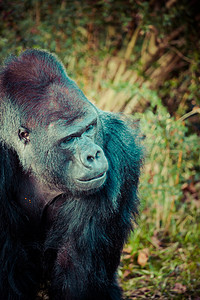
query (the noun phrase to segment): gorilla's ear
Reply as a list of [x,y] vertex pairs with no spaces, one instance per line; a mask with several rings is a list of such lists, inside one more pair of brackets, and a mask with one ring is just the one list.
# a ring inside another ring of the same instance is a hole
[[18,135],[22,143],[26,144],[25,145],[29,143],[30,141],[30,131],[26,128],[21,126],[18,131]]

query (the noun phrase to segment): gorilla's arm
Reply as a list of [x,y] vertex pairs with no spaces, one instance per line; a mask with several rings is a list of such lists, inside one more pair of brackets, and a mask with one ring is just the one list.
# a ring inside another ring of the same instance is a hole
[[[19,193],[21,192],[20,187],[22,186],[23,178],[22,167],[20,166],[18,158],[16,154],[12,149],[8,149],[6,145],[0,142],[0,223],[0,250],[0,298],[3,300],[31,299],[35,299],[34,295],[35,295],[38,288],[38,284],[41,279],[41,250],[39,244],[38,244],[40,231],[35,224],[30,225],[30,218],[22,207],[19,206]],[[5,288],[11,285],[11,289]]]

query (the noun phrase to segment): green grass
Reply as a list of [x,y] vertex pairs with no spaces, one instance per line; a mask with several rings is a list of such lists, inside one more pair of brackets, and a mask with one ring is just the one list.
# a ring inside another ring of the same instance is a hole
[[119,271],[120,282],[124,290],[124,295],[129,299],[199,299],[200,295],[200,198],[199,163],[200,144],[199,137],[195,135],[188,135],[187,127],[185,123],[176,120],[170,117],[161,105],[159,113],[154,115],[151,111],[145,113],[142,118],[141,126],[142,130],[147,136],[145,142],[147,150],[147,155],[146,162],[141,179],[140,188],[141,207],[139,220],[134,233],[132,233],[122,255],[121,265]]
[[[190,299],[189,296],[192,297],[200,295],[200,216],[199,200],[192,199],[185,204],[183,209],[177,210],[173,215],[169,229],[166,233],[164,228],[156,229],[156,225],[153,221],[153,217],[148,209],[141,210],[141,218],[139,224],[135,230],[135,234],[131,234],[128,244],[123,253],[121,265],[119,272],[121,280],[122,286],[128,299],[153,298],[159,296],[160,299]],[[138,261],[139,254],[142,249],[147,249],[148,255],[148,260],[143,267]]]

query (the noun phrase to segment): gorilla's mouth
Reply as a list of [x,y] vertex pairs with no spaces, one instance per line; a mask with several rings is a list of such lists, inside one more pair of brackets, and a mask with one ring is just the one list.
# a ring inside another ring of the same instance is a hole
[[105,171],[93,177],[87,178],[86,177],[84,178],[76,179],[76,185],[79,189],[83,191],[87,191],[99,188],[100,187],[104,184],[105,181],[107,176],[107,172]]
[[79,181],[84,182],[89,182],[94,180],[99,179],[105,176],[106,174],[106,172],[103,172],[98,175],[94,177],[86,179],[78,179]]

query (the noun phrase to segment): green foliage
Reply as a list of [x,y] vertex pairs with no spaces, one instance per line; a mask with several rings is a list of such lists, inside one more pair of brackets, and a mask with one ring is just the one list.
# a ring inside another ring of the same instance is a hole
[[[143,116],[141,125],[144,132],[146,132],[146,143],[149,155],[147,160],[145,176],[142,181],[141,187],[142,197],[146,201],[147,205],[151,203],[151,208],[157,217],[157,225],[162,227],[166,224],[170,211],[171,202],[174,201],[178,204],[183,196],[181,189],[182,183],[189,181],[191,178],[198,179],[196,175],[200,162],[200,146],[199,137],[195,134],[187,136],[188,128],[185,123],[175,119],[168,114],[162,106],[157,106],[157,111],[155,115],[151,110],[147,110]],[[149,192],[151,189],[151,195]]]
[[[166,109],[162,104],[158,96],[147,89],[146,91],[151,104],[144,114],[136,114],[141,120],[141,124],[142,132],[146,134],[146,138],[144,142],[147,149],[147,156],[143,174],[140,185],[140,196],[142,200],[141,211],[141,215],[138,226],[130,238],[127,246],[129,255],[126,255],[126,247],[122,267],[119,273],[123,279],[123,285],[126,291],[126,295],[130,297],[129,299],[138,299],[159,297],[161,299],[188,299],[188,295],[198,295],[200,288],[198,280],[200,274],[199,259],[200,240],[199,239],[200,221],[199,217],[200,209],[199,201],[200,197],[199,171],[200,159],[200,142],[199,137],[195,134],[189,134],[187,123],[170,116]],[[147,252],[147,260],[143,266],[139,259],[140,253],[143,249]],[[185,191],[192,185],[196,182],[193,193]]]

